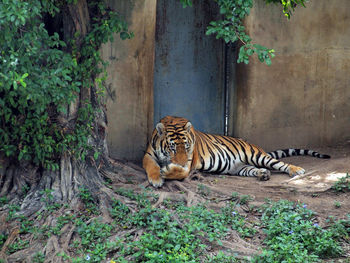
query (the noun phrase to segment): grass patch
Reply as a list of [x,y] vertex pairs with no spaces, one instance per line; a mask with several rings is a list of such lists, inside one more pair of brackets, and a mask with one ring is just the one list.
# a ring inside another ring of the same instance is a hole
[[[223,203],[221,208],[215,204],[215,210],[209,208],[210,202],[187,207],[183,202],[165,200],[160,208],[152,206],[157,200],[157,196],[151,190],[145,190],[139,193],[126,189],[120,188],[114,191],[124,198],[114,201],[108,211],[113,221],[108,223],[104,221],[96,203],[87,189],[79,189],[84,209],[74,212],[64,205],[59,213],[56,208],[43,211],[39,218],[45,219],[49,216],[54,217],[50,226],[39,224],[17,214],[19,206],[6,204],[8,208],[8,220],[16,221],[20,228],[19,237],[6,249],[9,255],[30,246],[29,238],[22,238],[31,236],[43,243],[51,236],[63,237],[64,226],[72,226],[73,235],[69,245],[69,254],[62,253],[58,255],[67,262],[107,262],[111,263],[142,262],[156,263],[161,262],[202,262],[206,263],[253,262],[318,262],[325,258],[336,258],[344,255],[343,244],[350,245],[350,214],[346,219],[339,220],[330,216],[322,228],[318,223],[316,214],[305,205],[284,200],[276,202],[268,200],[263,206],[248,209],[252,197],[235,193]],[[232,234],[237,237],[237,233],[244,242],[257,244],[256,248],[259,253],[250,257],[240,257],[223,245],[232,242]],[[32,262],[45,262],[45,256],[41,251],[31,256]],[[1,234],[0,239],[0,248],[8,238],[7,234]],[[50,193],[47,191],[46,202],[50,201]],[[199,194],[204,193],[204,187]]]
[[339,180],[334,183],[331,189],[336,192],[345,192],[350,191],[350,174],[348,173],[347,172],[346,176],[339,178]]
[[255,258],[254,262],[317,262],[321,258],[339,257],[342,253],[342,249],[339,240],[340,229],[334,228],[326,229],[319,226],[315,219],[315,213],[307,208],[303,205],[285,200],[282,200],[275,203],[271,203],[265,208],[261,219],[266,235],[264,242],[266,246],[261,255]]

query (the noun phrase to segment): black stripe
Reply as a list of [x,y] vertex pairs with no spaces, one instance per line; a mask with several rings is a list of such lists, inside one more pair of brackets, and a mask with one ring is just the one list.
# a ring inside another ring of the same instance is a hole
[[248,160],[247,153],[246,155],[245,147],[242,142],[238,141],[237,141],[240,146],[241,146],[241,150],[244,155],[245,158],[243,162],[245,162],[245,164]]
[[273,159],[274,161],[274,159],[270,157],[270,158],[265,165],[266,169],[267,168],[269,164]]
[[264,155],[261,161],[260,167],[262,167],[267,168],[265,164],[265,160],[267,156],[268,155]]
[[256,167],[256,164],[253,159],[255,154],[255,153],[254,149],[252,145],[248,145],[250,146],[251,155],[251,159],[250,157],[251,164],[255,165]]
[[218,158],[218,166],[216,171],[219,172],[221,169],[222,161],[222,157],[221,159],[219,155],[217,158]]
[[[241,157],[239,153],[239,151],[235,144],[230,140],[227,139],[229,138],[225,138],[227,142],[231,145],[232,145],[232,147],[236,150],[236,154],[234,153],[230,150],[230,151],[235,159],[238,157],[241,162],[243,162]],[[227,148],[230,149],[230,147]],[[232,139],[234,139],[233,137]]]
[[260,162],[260,160],[259,160],[262,155],[262,152],[259,150],[256,156],[256,165],[254,166],[259,167],[261,167]]
[[270,155],[270,156],[276,159],[278,158],[278,156],[275,150],[274,152],[267,153]]
[[271,168],[275,168],[273,166],[281,162],[277,160],[275,161],[273,161],[270,165]]

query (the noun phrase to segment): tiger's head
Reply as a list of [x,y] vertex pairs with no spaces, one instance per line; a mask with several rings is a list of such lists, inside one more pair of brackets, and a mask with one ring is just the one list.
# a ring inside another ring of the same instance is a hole
[[184,167],[192,160],[192,155],[195,143],[195,139],[194,130],[192,124],[188,120],[184,118],[167,116],[160,120],[155,129],[157,133],[156,136],[158,140],[158,145],[154,147],[157,153],[160,163],[166,165],[170,163],[178,165]]

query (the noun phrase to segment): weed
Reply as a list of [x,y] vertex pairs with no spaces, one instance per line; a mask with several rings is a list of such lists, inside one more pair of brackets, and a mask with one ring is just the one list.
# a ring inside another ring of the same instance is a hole
[[0,206],[3,206],[8,203],[8,200],[6,196],[2,196],[4,197],[0,197]]
[[339,192],[343,192],[350,191],[350,174],[348,173],[347,172],[346,176],[339,178],[339,180],[334,183],[331,189],[334,191]]
[[235,201],[241,205],[245,205],[249,203],[251,201],[255,199],[252,196],[248,195],[239,195],[239,193],[237,192],[233,192],[231,196],[231,200],[234,201]]
[[[204,205],[199,205],[191,207],[187,207],[180,202],[170,206],[175,210],[170,211],[166,209],[153,208],[150,203],[145,202],[140,205],[138,210],[122,220],[124,224],[140,229],[142,234],[136,240],[131,236],[127,236],[117,239],[116,245],[118,252],[118,258],[115,262],[128,262],[131,260],[134,262],[198,262],[198,258],[205,255],[204,253],[208,242],[216,242],[220,244],[220,239],[225,237],[229,230],[228,222],[225,218],[224,214],[215,212],[207,209]],[[144,193],[140,194],[136,194],[128,191],[118,189],[118,192],[133,198],[135,200],[145,199]],[[121,216],[128,211],[118,201],[116,204],[117,211],[117,215]],[[170,202],[166,205],[168,208]]]
[[211,263],[227,263],[244,262],[248,262],[248,260],[244,260],[240,259],[238,260],[235,256],[231,255],[227,255],[221,251],[216,255],[214,256],[207,256],[206,261],[204,262]]
[[12,254],[13,253],[15,252],[26,248],[29,247],[29,241],[27,240],[17,240],[17,241],[10,244],[9,245],[7,249],[8,253]]
[[33,257],[32,262],[37,263],[43,263],[45,260],[45,255],[41,252],[37,252]]
[[[249,260],[237,258],[229,251],[220,251],[213,255],[207,255],[208,248],[222,245],[221,241],[228,237],[232,231],[237,231],[242,238],[253,238],[259,228],[263,228],[266,236],[261,254],[253,256],[252,262],[315,262],[323,258],[339,256],[342,251],[339,243],[350,241],[350,214],[347,219],[339,220],[330,217],[327,222],[327,227],[323,228],[317,224],[315,213],[307,208],[307,205],[283,200],[276,202],[268,201],[261,209],[261,221],[251,222],[240,212],[239,208],[242,204],[246,205],[251,199],[250,195],[240,196],[234,193],[227,205],[217,211],[210,210],[205,204],[188,207],[182,202],[164,201],[164,208],[155,208],[151,205],[157,195],[150,191],[135,192],[127,189],[120,188],[115,191],[138,203],[132,209],[119,200],[113,200],[109,212],[114,221],[110,224],[106,224],[98,219],[90,219],[90,215],[82,214],[79,218],[72,214],[57,217],[54,226],[37,229],[22,216],[12,217],[21,222],[21,233],[25,233],[39,231],[45,238],[54,235],[60,235],[61,228],[66,224],[74,224],[76,227],[74,239],[70,246],[74,254],[68,255],[61,253],[62,260],[66,260],[73,263],[82,262],[104,262],[114,255],[110,262],[126,263],[131,262],[206,262],[210,263],[249,262]],[[87,190],[82,188],[80,197],[86,206],[93,202],[91,194]],[[16,241],[9,250],[12,253],[27,246],[25,242]],[[41,262],[45,261],[44,255],[38,253],[32,258],[32,262]],[[0,246],[6,240],[7,236],[0,236]],[[123,234],[113,238],[117,231],[121,230]],[[15,211],[20,208],[12,205],[10,211]]]
[[98,214],[98,209],[95,203],[95,199],[93,197],[91,193],[87,188],[81,187],[79,189],[79,196],[85,205],[87,212],[93,214]]
[[254,200],[254,198],[252,196],[248,195],[242,195],[241,197],[240,195],[240,199],[239,203],[242,205],[245,205],[249,203],[247,202]]
[[46,210],[50,212],[54,211],[58,209],[62,206],[62,204],[54,202],[54,196],[52,195],[53,189],[47,189],[40,191],[41,196],[42,195],[41,201],[44,202]]
[[163,205],[168,209],[174,210],[180,206],[181,206],[185,205],[183,201],[178,201],[167,199],[166,198],[163,202]]
[[198,184],[198,190],[197,190],[200,195],[203,196],[209,196],[210,192],[210,188],[207,186],[202,184]]
[[239,233],[241,237],[251,237],[258,231],[252,227],[250,223],[246,221],[244,217],[239,214],[236,209],[236,203],[232,202],[229,202],[225,207],[221,209],[221,211],[225,221],[231,228]]
[[331,226],[329,228],[330,230],[333,234],[335,238],[349,242],[350,240],[350,214],[348,214],[346,219],[338,220],[337,221],[334,217],[330,217],[327,219],[327,223]]
[[82,257],[72,258],[64,254],[59,254],[64,260],[68,259],[72,262],[100,262],[106,260],[108,252],[115,248],[115,242],[110,242],[106,239],[111,236],[112,232],[113,226],[105,224],[100,221],[95,219],[89,223],[84,222],[80,219],[76,219],[75,222],[78,227],[77,232],[80,237],[80,241],[74,241],[73,246]]
[[61,235],[61,234],[60,230],[62,229],[64,225],[73,221],[74,216],[72,215],[62,215],[64,216],[59,216],[57,219],[56,224],[55,226],[48,229],[48,231],[52,234],[57,235]]
[[8,235],[4,234],[0,234],[0,249],[1,249],[3,245],[6,241],[8,237]]
[[33,226],[34,222],[32,220],[28,220],[28,218],[24,216],[19,216],[18,219],[20,222],[20,232],[21,234],[30,233],[34,232],[35,227]]
[[113,200],[112,206],[113,207],[109,210],[112,217],[113,218],[120,222],[121,222],[126,219],[130,211],[128,207],[120,201],[118,200]]
[[334,204],[335,208],[341,208],[341,203],[338,201],[334,201]]
[[238,200],[239,198],[239,193],[237,192],[233,192],[231,196],[232,198],[232,200]]
[[16,218],[16,213],[20,210],[20,206],[19,206],[15,204],[11,204],[9,205],[8,206],[9,210],[7,218],[7,222],[8,221],[12,220]]
[[282,200],[272,204],[266,208],[262,217],[262,222],[265,227],[265,232],[267,236],[264,242],[267,246],[267,249],[264,249],[262,254],[254,259],[254,262],[282,262],[283,259],[286,262],[316,262],[320,258],[339,256],[341,252],[341,248],[332,231],[321,228],[318,224],[314,222],[314,212],[306,208],[306,205],[295,204],[286,200]]
[[26,196],[30,189],[30,188],[26,183],[23,187],[22,185],[22,189],[20,190],[22,190],[22,194],[25,196]]
[[153,201],[157,200],[158,197],[159,196],[153,193],[149,191],[151,190],[145,189],[140,193],[134,193],[134,191],[132,190],[127,189],[123,188],[119,188],[114,191],[118,194],[126,197],[132,200],[138,201],[137,202],[139,207],[147,207],[151,205],[151,201]]

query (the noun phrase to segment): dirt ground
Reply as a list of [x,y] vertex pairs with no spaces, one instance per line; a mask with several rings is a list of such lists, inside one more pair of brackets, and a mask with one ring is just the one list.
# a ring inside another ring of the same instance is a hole
[[292,164],[303,167],[307,173],[300,177],[291,179],[287,174],[277,173],[273,173],[269,181],[259,181],[254,178],[250,178],[235,176],[229,176],[209,175],[203,180],[210,184],[214,184],[221,189],[226,191],[237,192],[241,194],[253,196],[256,203],[264,202],[266,198],[276,201],[282,199],[286,199],[294,201],[298,201],[307,205],[309,209],[313,210],[319,214],[319,216],[324,218],[331,216],[343,217],[347,214],[350,214],[350,193],[336,193],[330,189],[335,182],[350,172],[350,141],[345,144],[334,147],[315,148],[318,152],[331,155],[331,159],[321,159],[305,156],[284,158],[283,161]]

